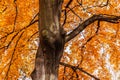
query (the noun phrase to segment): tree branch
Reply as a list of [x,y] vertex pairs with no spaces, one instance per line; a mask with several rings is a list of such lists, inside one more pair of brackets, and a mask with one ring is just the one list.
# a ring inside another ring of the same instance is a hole
[[100,21],[104,21],[112,23],[118,23],[120,19],[120,16],[109,15],[103,14],[99,14],[101,15],[94,15],[86,20],[82,23],[78,25],[79,26],[72,31],[72,32],[67,35],[66,34],[65,41],[66,42],[67,42],[74,38],[76,36],[82,31],[89,25],[94,22],[98,20]]
[[69,0],[68,4],[67,2],[66,8],[68,8],[70,4],[71,4],[73,0]]
[[[9,64],[8,69],[5,76],[5,80],[9,79],[8,78],[9,73],[12,63],[13,59],[16,49],[17,46],[19,41],[21,38],[24,32],[22,32],[18,38],[18,40],[17,40],[13,50]],[[15,36],[16,37],[18,34]]]
[[92,75],[81,68],[80,68],[77,66],[72,66],[72,65],[61,62],[60,61],[60,65],[64,65],[62,66],[68,67],[74,70],[79,70],[84,73],[88,75],[96,80],[101,80],[99,79],[93,75]]
[[65,7],[64,14],[65,17],[62,25],[63,27],[66,22],[67,18],[67,13],[66,8],[69,8],[69,6],[72,2],[74,0],[69,0],[69,1]]

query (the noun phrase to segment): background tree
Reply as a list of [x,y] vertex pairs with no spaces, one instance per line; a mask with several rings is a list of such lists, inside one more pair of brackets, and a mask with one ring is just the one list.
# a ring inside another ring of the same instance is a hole
[[[62,3],[61,18],[61,25],[67,33],[65,37],[65,43],[66,43],[63,56],[62,57],[60,64],[61,65],[59,69],[59,78],[60,80],[73,79],[77,80],[81,79],[85,79],[86,80],[94,78],[98,79],[107,80],[118,79],[119,77],[119,54],[120,52],[119,47],[120,44],[119,31],[120,33],[118,19],[119,21],[119,1],[117,0],[84,0],[64,0],[63,5]],[[38,8],[39,4],[38,0],[31,1],[27,0],[23,1],[19,0],[12,1],[14,0],[1,0],[0,5],[0,54],[1,52],[0,59],[0,79],[12,80],[23,79],[28,78],[32,72],[34,68],[34,64],[35,54],[37,50],[38,44],[38,23],[37,25],[38,17],[37,19],[38,13]],[[55,12],[53,16],[60,12],[56,12],[61,8],[57,9],[58,5],[57,7],[52,7],[57,11]],[[40,8],[40,11],[44,11],[48,9],[46,9]],[[54,50],[54,45],[49,48]],[[46,2],[46,4],[50,4],[50,2]],[[55,20],[54,19],[50,21],[50,23]],[[41,22],[43,25],[45,21],[43,19],[43,23]],[[52,19],[50,17],[50,16],[46,18]],[[63,31],[62,36],[65,35]],[[50,57],[56,57],[54,55]],[[62,29],[60,33],[61,35]],[[60,57],[57,62],[58,63]],[[58,3],[59,5],[59,2],[55,2]],[[42,6],[43,4],[39,5]],[[50,15],[52,14],[47,14]],[[56,16],[59,17],[61,16]],[[51,24],[54,25],[56,24]],[[48,25],[47,28],[49,27]],[[42,59],[41,57],[40,60]],[[55,64],[57,63],[52,63]]]

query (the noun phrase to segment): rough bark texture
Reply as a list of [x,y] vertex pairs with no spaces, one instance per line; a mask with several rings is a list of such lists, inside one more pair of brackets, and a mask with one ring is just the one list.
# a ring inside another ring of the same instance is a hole
[[57,80],[59,64],[60,59],[62,55],[64,47],[64,37],[63,30],[60,26],[60,13],[61,5],[62,1],[60,0],[40,0],[39,3],[40,1],[39,23],[40,42],[38,50],[36,57],[35,65],[35,69],[32,74],[32,76],[31,74],[33,80]]

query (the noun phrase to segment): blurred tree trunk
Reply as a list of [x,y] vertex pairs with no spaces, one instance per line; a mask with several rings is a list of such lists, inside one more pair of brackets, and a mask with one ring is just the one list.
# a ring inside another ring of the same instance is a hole
[[35,65],[35,69],[31,75],[33,80],[57,80],[58,75],[58,71],[60,59],[62,55],[64,47],[64,38],[65,34],[63,30],[60,25],[60,16],[62,0],[39,0],[40,9],[39,16],[39,37],[40,41],[38,51],[36,55]]

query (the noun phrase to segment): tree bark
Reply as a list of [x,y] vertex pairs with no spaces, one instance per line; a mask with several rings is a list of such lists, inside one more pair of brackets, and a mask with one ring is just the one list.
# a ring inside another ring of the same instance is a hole
[[36,55],[35,66],[35,68],[32,74],[31,75],[32,79],[35,80],[57,80],[58,74],[59,63],[62,55],[63,53],[64,46],[65,34],[63,30],[60,26],[60,18],[61,6],[62,0],[39,0],[40,4],[39,2],[40,7],[39,18],[39,37],[40,41],[38,51]]

